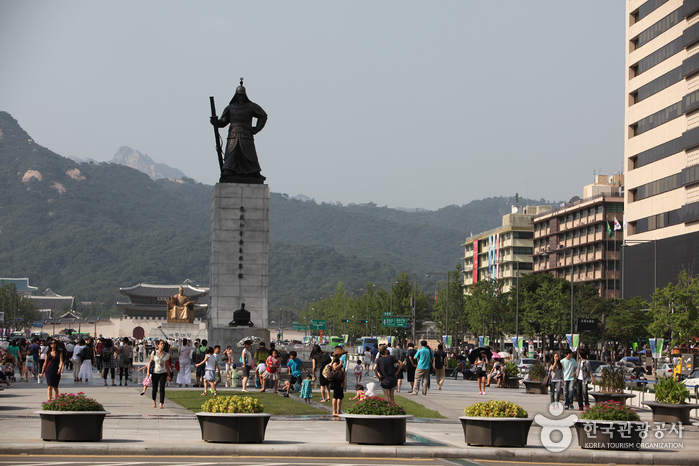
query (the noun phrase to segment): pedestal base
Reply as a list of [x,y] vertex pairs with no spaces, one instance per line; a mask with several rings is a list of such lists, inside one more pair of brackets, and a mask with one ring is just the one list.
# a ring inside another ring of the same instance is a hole
[[[256,336],[262,339],[266,343],[266,347],[269,348],[270,338],[270,334],[269,330],[261,328],[239,327],[229,327],[225,328],[208,328],[208,346],[213,347],[218,344],[225,349],[228,344],[232,346],[234,353],[234,363],[238,366],[241,352],[241,348],[237,347],[238,342],[245,337],[250,336]],[[253,345],[250,350],[254,353],[258,345]]]
[[204,323],[198,324],[200,323],[163,323],[160,328],[152,328],[148,336],[151,338],[159,339],[165,337],[175,340],[186,338],[190,340],[201,339],[208,339],[208,333]]

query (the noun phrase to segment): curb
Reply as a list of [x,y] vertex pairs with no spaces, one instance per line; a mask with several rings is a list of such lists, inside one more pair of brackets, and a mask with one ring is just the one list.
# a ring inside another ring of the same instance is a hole
[[408,458],[459,458],[479,460],[510,460],[520,462],[546,462],[600,464],[614,463],[619,464],[696,465],[696,455],[676,452],[622,452],[598,450],[571,450],[559,453],[552,453],[543,449],[519,448],[515,449],[501,448],[389,446],[308,444],[304,445],[275,444],[271,443],[255,444],[215,444],[205,443],[197,445],[126,445],[122,443],[21,443],[0,445],[0,455],[41,455],[118,456],[148,455],[157,456],[252,456],[256,457],[277,456],[295,457]]

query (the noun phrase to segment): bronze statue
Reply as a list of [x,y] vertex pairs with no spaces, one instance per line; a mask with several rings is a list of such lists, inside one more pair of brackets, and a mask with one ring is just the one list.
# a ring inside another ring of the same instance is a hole
[[167,323],[194,323],[194,301],[184,295],[184,290],[181,285],[179,288],[179,293],[167,301]]
[[[262,184],[266,178],[262,175],[256,152],[253,135],[262,130],[267,120],[267,115],[260,106],[250,101],[243,86],[243,77],[233,97],[219,119],[216,115],[212,96],[210,99],[212,111],[210,122],[215,128],[219,161],[221,172],[220,182]],[[217,128],[224,127],[229,124],[229,129],[225,154],[222,154],[221,146]],[[256,125],[252,126],[253,117],[257,119]]]

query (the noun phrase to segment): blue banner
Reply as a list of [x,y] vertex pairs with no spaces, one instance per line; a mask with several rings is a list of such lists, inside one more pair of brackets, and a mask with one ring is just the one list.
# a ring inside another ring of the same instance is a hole
[[650,338],[649,340],[651,352],[651,353],[653,356],[656,352],[656,339],[654,338]]
[[484,338],[483,336],[479,336],[479,345],[480,347],[484,346]]

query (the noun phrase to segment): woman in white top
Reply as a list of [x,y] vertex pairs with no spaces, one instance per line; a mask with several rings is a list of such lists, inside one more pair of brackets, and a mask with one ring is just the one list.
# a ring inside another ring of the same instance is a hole
[[78,376],[79,381],[81,382],[84,380],[86,382],[93,378],[92,369],[92,360],[93,356],[89,354],[94,351],[93,347],[89,345],[83,340],[81,338],[80,343],[81,350],[80,351],[80,358],[82,362],[80,368]]
[[179,353],[179,364],[180,368],[177,377],[177,382],[181,388],[183,383],[186,388],[191,380],[191,354],[192,348],[189,344],[189,342],[186,338],[182,340],[182,342]]
[[[215,398],[218,394],[216,387],[215,377],[217,371],[221,372],[218,363],[218,356],[215,352],[214,348],[207,348],[204,360],[197,364],[195,366],[205,365],[204,386],[204,390],[202,396],[207,396],[207,385],[210,386]],[[217,348],[221,349],[218,345]]]
[[[149,360],[147,374],[151,376],[152,380],[152,392],[153,408],[156,408],[156,396],[159,388],[160,392],[160,409],[164,409],[165,389],[166,381],[171,378],[171,370],[169,366],[170,354],[168,344],[164,340],[160,340],[157,345],[157,350],[152,353]],[[150,371],[150,366],[152,362],[154,365],[152,373]]]
[[369,348],[370,347],[365,347],[364,354],[363,352],[364,361],[363,361],[365,369],[365,375],[368,375],[371,363],[371,352]]

